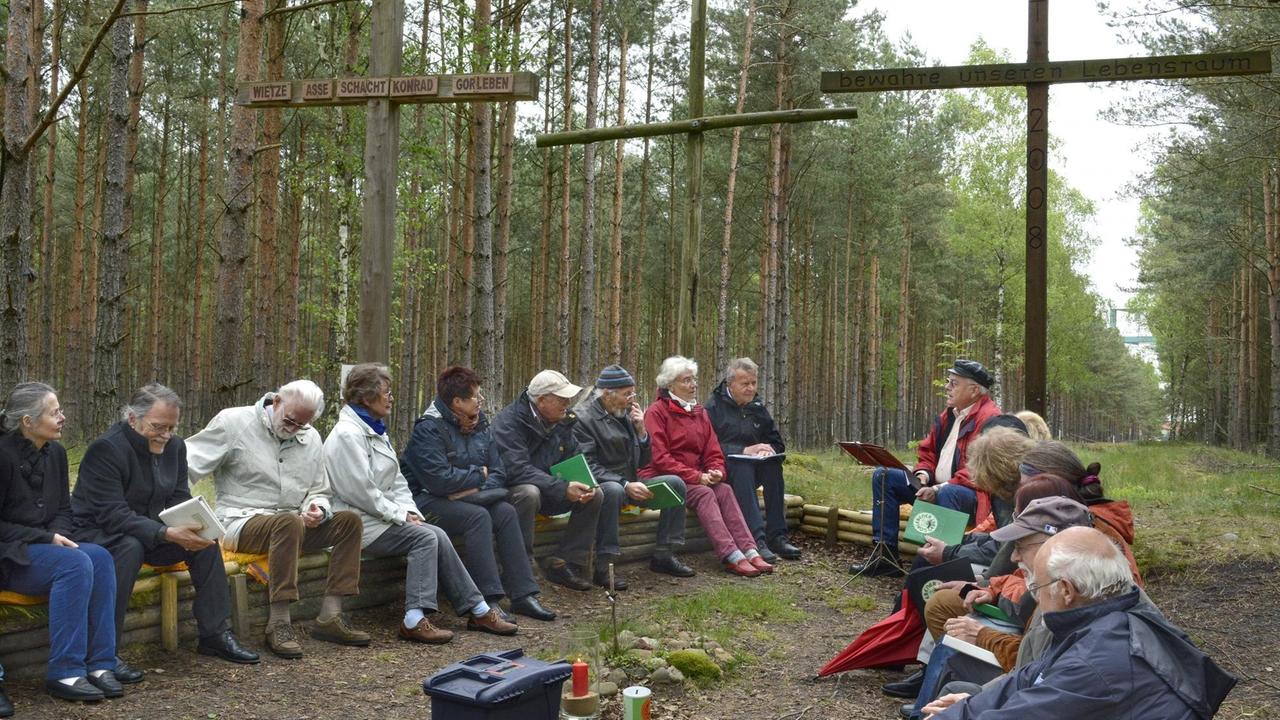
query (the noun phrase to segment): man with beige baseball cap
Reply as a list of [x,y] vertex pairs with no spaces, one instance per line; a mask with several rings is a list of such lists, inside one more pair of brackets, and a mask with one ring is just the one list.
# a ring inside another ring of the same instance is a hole
[[524,392],[496,416],[492,423],[493,435],[504,469],[508,491],[508,500],[516,509],[528,553],[532,558],[534,517],[539,511],[547,516],[570,512],[569,521],[556,548],[543,562],[543,573],[547,580],[572,589],[586,591],[592,587],[585,570],[596,533],[602,498],[593,488],[578,482],[564,482],[550,474],[550,467],[580,453],[573,428],[577,418],[569,409],[572,402],[583,390],[558,371],[547,369],[536,374]]

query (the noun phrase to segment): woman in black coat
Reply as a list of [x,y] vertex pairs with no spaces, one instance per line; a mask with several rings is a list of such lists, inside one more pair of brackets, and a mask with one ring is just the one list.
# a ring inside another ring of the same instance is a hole
[[112,672],[115,662],[115,573],[111,556],[101,546],[70,541],[72,525],[66,452],[59,442],[65,420],[53,388],[41,383],[21,383],[13,389],[0,416],[0,588],[28,595],[48,595],[50,654],[46,671],[46,689],[56,697],[68,700],[95,701],[124,694]]

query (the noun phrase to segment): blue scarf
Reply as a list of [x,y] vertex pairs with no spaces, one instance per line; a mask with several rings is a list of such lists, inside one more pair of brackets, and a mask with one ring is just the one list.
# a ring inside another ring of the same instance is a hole
[[353,404],[348,405],[371,429],[379,435],[385,435],[386,431],[385,421],[374,419],[365,407]]

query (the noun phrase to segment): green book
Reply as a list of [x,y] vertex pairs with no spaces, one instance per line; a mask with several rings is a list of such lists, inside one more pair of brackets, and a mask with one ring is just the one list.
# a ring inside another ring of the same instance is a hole
[[1015,619],[996,605],[985,603],[974,604],[974,610],[986,616],[1004,623],[1013,624],[1018,624]]
[[584,454],[579,454],[550,467],[550,474],[567,482],[579,482],[593,489],[598,486]]
[[906,540],[921,545],[925,544],[925,536],[934,537],[949,546],[961,544],[968,521],[968,514],[919,500],[915,500],[904,534]]
[[665,480],[650,480],[644,482],[655,496],[647,502],[646,508],[660,510],[684,505],[684,502]]

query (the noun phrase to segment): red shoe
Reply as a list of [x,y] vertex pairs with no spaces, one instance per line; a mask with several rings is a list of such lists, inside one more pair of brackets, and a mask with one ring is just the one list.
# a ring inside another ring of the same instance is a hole
[[748,561],[752,567],[761,573],[772,573],[774,569],[774,566],[765,561],[761,556],[757,555],[749,558]]
[[734,563],[724,562],[724,571],[744,577],[756,577],[761,573],[758,569],[745,559]]

